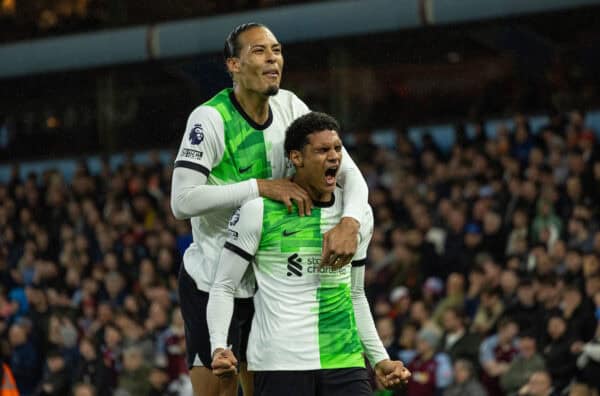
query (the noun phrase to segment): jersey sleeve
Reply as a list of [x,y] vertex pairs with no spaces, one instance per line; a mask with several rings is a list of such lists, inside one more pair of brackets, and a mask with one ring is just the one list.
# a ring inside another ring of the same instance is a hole
[[203,173],[207,178],[214,166],[216,166],[221,159],[224,151],[224,124],[221,116],[216,109],[209,106],[199,106],[190,115],[187,121],[185,131],[177,155],[174,166],[188,168]]
[[359,266],[364,265],[366,261],[368,248],[373,234],[374,221],[371,207],[367,204],[363,209],[362,217],[360,215],[359,242],[357,251],[352,261],[352,266]]
[[339,175],[339,182],[343,189],[343,217],[351,217],[359,221],[364,207],[368,205],[368,186],[358,167],[354,162],[344,147],[342,153],[342,158]]
[[263,201],[261,197],[248,202],[234,212],[230,220],[228,228],[229,234],[224,247],[234,253],[243,258],[249,262],[253,261],[254,256],[259,246],[262,230],[263,210]]

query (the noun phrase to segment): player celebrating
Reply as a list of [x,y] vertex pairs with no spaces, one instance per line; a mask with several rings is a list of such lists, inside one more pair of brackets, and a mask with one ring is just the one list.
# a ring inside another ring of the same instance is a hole
[[[279,89],[283,65],[282,47],[270,30],[263,25],[252,23],[237,26],[226,39],[224,52],[227,69],[233,79],[233,88],[223,90],[191,113],[178,153],[173,174],[171,204],[175,217],[179,219],[191,219],[193,242],[185,252],[179,282],[180,303],[185,323],[188,363],[195,395],[236,394],[237,377],[218,379],[210,371],[211,356],[205,309],[220,253],[227,235],[227,224],[234,209],[245,202],[260,196],[282,202],[291,210],[293,201],[297,206],[301,216],[310,214],[312,205],[309,195],[300,187],[286,178],[293,170],[286,161],[283,148],[285,130],[293,120],[309,111],[306,105],[291,92]],[[362,176],[350,158],[345,159],[338,178],[345,189],[343,198],[344,212],[339,224],[323,237],[323,264],[338,267],[347,264],[356,250],[360,212],[367,204],[368,189]],[[243,281],[235,294],[237,311],[231,326],[230,340],[237,355],[243,359],[245,334],[249,329],[249,322],[253,311],[251,298],[254,292],[255,281],[249,277]],[[251,382],[242,379],[246,396],[251,395]]]
[[248,369],[255,373],[255,393],[261,396],[372,395],[364,362],[363,349],[384,386],[393,386],[407,381],[410,374],[401,362],[390,360],[377,334],[364,292],[364,267],[367,249],[373,230],[372,211],[367,204],[361,212],[358,250],[350,267],[335,269],[321,267],[322,235],[340,221],[343,211],[340,199],[343,190],[335,184],[342,162],[342,143],[338,134],[340,128],[334,118],[322,113],[309,113],[295,120],[286,132],[285,149],[296,170],[293,180],[309,193],[314,206],[310,216],[300,217],[290,213],[284,204],[265,198],[258,198],[243,205],[230,221],[230,235],[221,256],[208,304],[207,311],[215,374],[226,375],[235,371],[236,358],[227,348],[227,331],[233,311],[233,296],[251,264],[259,287],[254,299],[255,312],[247,350]]

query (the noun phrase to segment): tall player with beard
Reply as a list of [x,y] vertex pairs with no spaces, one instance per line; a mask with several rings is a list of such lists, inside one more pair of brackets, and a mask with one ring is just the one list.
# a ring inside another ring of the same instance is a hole
[[[186,335],[188,366],[196,395],[236,394],[237,377],[218,378],[212,374],[210,367],[212,359],[206,317],[206,305],[220,255],[227,236],[227,226],[234,209],[259,196],[282,202],[291,211],[293,202],[297,205],[300,216],[311,215],[312,202],[307,192],[288,178],[294,170],[287,162],[283,146],[286,128],[297,118],[310,110],[294,93],[279,88],[283,66],[282,46],[268,28],[259,24],[251,23],[237,26],[226,39],[224,52],[227,69],[233,79],[233,88],[223,90],[190,114],[174,166],[171,201],[173,213],[177,219],[191,219],[193,242],[185,253],[179,279],[179,294]],[[346,153],[346,158],[339,172],[338,181],[343,187],[343,213],[339,223],[323,236],[322,265],[338,268],[348,264],[356,251],[361,215],[367,205],[368,189],[362,175]],[[235,353],[243,360],[253,310],[252,299],[256,285],[250,270],[234,294],[236,298],[234,319],[229,330],[229,339]],[[245,395],[252,395],[252,382],[246,379],[243,364],[241,371]]]

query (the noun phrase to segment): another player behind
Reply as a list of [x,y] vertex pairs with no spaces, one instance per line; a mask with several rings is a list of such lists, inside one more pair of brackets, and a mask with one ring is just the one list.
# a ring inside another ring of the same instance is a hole
[[[190,114],[174,166],[171,199],[173,214],[179,219],[191,219],[193,242],[185,252],[178,285],[181,309],[185,324],[186,350],[190,375],[196,396],[237,395],[237,376],[219,379],[210,370],[211,356],[205,309],[220,254],[227,236],[227,224],[234,210],[247,201],[261,196],[284,202],[291,209],[293,200],[299,209],[300,215],[310,213],[311,199],[304,190],[287,178],[293,169],[286,161],[283,145],[286,128],[298,117],[308,112],[308,108],[294,93],[279,88],[283,69],[282,45],[267,27],[253,22],[236,27],[226,39],[224,48],[225,62],[234,86],[221,91]],[[344,218],[323,237],[325,264],[346,265],[356,250],[361,207],[367,204],[368,188],[359,170],[348,156],[340,172],[338,180],[344,188]],[[236,313],[231,327],[230,340],[234,350],[240,351],[242,360],[253,310],[252,299],[255,283],[249,277],[236,292]],[[245,396],[252,396],[252,382],[241,363],[240,370]]]
[[364,267],[367,249],[373,230],[372,209],[366,204],[360,217],[359,246],[351,267],[336,269],[320,267],[323,234],[336,224],[342,215],[341,190],[336,183],[342,160],[342,143],[338,134],[339,126],[335,119],[323,113],[309,113],[296,120],[287,130],[285,144],[286,153],[296,169],[293,180],[309,193],[314,205],[311,216],[299,217],[289,212],[284,204],[265,198],[258,198],[243,205],[230,221],[230,235],[221,256],[207,306],[207,316],[213,353],[213,368],[216,375],[225,375],[235,371],[236,359],[227,347],[227,331],[233,311],[234,294],[251,262],[259,288],[254,298],[255,312],[247,350],[248,369],[255,372],[255,392],[259,396],[372,395],[363,356],[364,351],[382,383],[389,387],[408,381],[410,374],[401,362],[390,360],[377,334],[364,292]]

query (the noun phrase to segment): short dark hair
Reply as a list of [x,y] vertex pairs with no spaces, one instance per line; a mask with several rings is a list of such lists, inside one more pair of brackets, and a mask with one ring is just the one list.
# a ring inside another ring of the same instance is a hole
[[331,116],[327,114],[318,112],[310,112],[296,119],[287,129],[284,146],[286,153],[288,156],[292,150],[296,150],[301,151],[308,142],[307,136],[312,133],[325,130],[332,130],[340,134],[340,127],[338,122]]
[[240,48],[239,42],[238,38],[240,34],[248,30],[254,28],[259,27],[268,28],[264,25],[259,23],[253,22],[245,23],[237,26],[230,32],[225,41],[224,48],[224,58],[226,62],[230,58],[239,56]]

